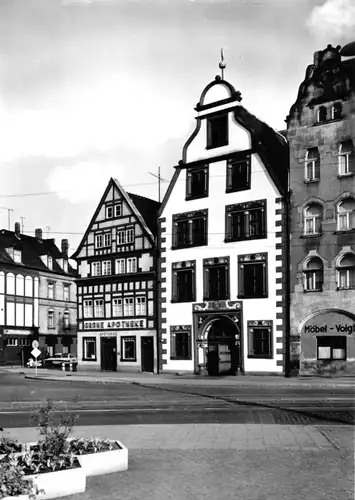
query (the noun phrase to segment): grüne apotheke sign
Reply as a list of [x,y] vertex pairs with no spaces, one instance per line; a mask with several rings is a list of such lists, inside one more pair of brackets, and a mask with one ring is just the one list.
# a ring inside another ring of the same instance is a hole
[[146,319],[137,319],[133,318],[128,320],[114,320],[94,321],[84,321],[84,330],[95,330],[116,329],[142,329],[146,328]]

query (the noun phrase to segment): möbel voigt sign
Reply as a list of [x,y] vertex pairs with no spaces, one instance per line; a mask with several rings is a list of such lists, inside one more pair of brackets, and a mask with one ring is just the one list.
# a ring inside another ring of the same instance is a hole
[[341,334],[355,334],[355,322],[350,317],[345,314],[334,312],[324,312],[308,320],[304,325],[302,329],[304,334],[326,334],[331,335],[336,334],[340,335]]
[[84,321],[84,330],[94,330],[117,329],[141,329],[146,328],[146,319],[129,318],[131,319],[117,320],[90,321]]

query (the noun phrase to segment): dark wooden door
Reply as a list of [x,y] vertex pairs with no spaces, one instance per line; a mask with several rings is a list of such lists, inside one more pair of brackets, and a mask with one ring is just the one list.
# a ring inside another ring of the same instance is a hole
[[116,337],[107,337],[109,338],[101,337],[101,371],[117,371],[117,341]]
[[154,353],[153,338],[154,337],[151,336],[147,337],[142,337],[141,340],[141,366],[142,372],[154,372]]

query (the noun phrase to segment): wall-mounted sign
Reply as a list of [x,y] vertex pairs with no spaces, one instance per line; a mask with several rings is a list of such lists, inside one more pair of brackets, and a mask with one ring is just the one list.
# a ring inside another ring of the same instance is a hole
[[355,320],[348,316],[348,315],[330,311],[331,312],[324,312],[310,319],[301,327],[300,332],[306,335],[310,335],[329,334],[327,335],[355,334]]
[[4,334],[11,335],[31,335],[33,331],[29,330],[11,329],[4,329],[3,332]]
[[133,319],[117,320],[90,321],[84,321],[84,330],[95,330],[116,329],[141,329],[146,328],[146,319],[141,319],[131,318]]
[[103,332],[99,332],[99,336],[101,337],[105,336],[103,337],[117,337],[117,332],[107,331]]

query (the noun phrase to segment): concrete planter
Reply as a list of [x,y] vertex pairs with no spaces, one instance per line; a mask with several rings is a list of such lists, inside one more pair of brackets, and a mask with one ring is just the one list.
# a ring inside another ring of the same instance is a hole
[[42,495],[38,495],[38,498],[42,500],[46,500],[84,492],[86,487],[86,475],[81,466],[76,468],[39,474],[24,476],[28,479],[32,479],[40,491],[42,489],[46,492]]
[[26,495],[22,495],[8,496],[4,497],[0,500],[29,500],[29,495],[25,494]]
[[116,472],[124,471],[128,469],[128,449],[120,442],[115,440],[114,442],[118,447],[117,449],[105,451],[100,451],[96,453],[77,455],[76,456],[81,466],[85,472],[86,476],[93,476],[106,474]]

